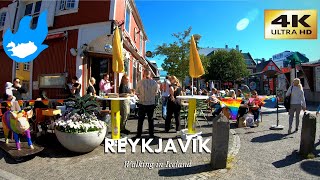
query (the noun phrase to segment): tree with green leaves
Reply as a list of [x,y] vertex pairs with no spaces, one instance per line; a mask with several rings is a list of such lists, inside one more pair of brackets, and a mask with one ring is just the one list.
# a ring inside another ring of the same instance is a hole
[[236,50],[232,50],[229,52],[225,50],[218,50],[213,54],[208,57],[208,65],[207,70],[206,79],[211,80],[218,80],[226,82],[229,81],[235,81],[241,78],[247,77],[249,74],[243,55],[238,51]]
[[[178,79],[183,80],[184,80],[186,76],[189,76],[189,64],[190,42],[190,38],[192,27],[189,27],[188,29],[183,32],[175,33],[171,35],[177,39],[173,42],[168,44],[167,43],[163,43],[162,45],[157,46],[157,47],[154,52],[154,56],[164,57],[164,62],[162,65],[163,70],[168,72],[168,74],[173,75],[175,75]],[[195,40],[197,44],[201,37],[200,35],[194,35]],[[205,59],[202,55],[200,59]]]

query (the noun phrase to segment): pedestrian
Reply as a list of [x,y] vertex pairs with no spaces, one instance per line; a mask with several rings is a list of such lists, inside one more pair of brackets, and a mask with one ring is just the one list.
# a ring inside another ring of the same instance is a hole
[[5,87],[5,91],[4,100],[7,101],[15,101],[16,99],[17,98],[13,95],[13,91],[17,89],[13,88],[13,84],[10,82],[6,82]]
[[234,90],[230,90],[229,93],[229,97],[233,98],[231,99],[236,99],[237,98],[236,94]]
[[295,132],[298,131],[299,123],[299,117],[301,109],[304,111],[306,110],[306,105],[304,93],[303,88],[300,82],[300,78],[296,78],[293,80],[293,84],[289,87],[289,89],[286,94],[286,96],[290,96],[291,95],[290,105],[289,114],[289,125],[288,134],[292,133],[291,132],[294,114],[295,112],[296,114],[296,127]]
[[111,93],[111,91],[114,87],[115,86],[110,84],[112,83],[109,81],[109,74],[105,73],[103,76],[103,80],[102,78],[99,84],[100,91],[101,91],[106,94]]
[[75,76],[72,78],[72,82],[71,91],[70,89],[72,97],[80,96],[81,86],[82,85],[78,82],[78,78],[79,77]]
[[317,117],[320,111],[320,106],[319,104],[316,114]]
[[168,112],[167,117],[165,123],[165,132],[169,132],[170,129],[172,116],[174,115],[175,119],[176,126],[176,130],[177,134],[181,129],[180,124],[180,117],[181,103],[180,99],[177,99],[177,96],[180,96],[182,92],[182,88],[181,87],[178,79],[174,76],[172,76],[171,79],[171,83],[169,92],[170,94],[168,102]]
[[89,85],[87,89],[87,94],[89,94],[91,96],[96,96],[96,91],[94,87],[94,86],[96,82],[95,78],[93,77],[92,76],[89,80]]
[[137,116],[138,110],[138,102],[139,100],[135,92],[135,89],[131,89],[132,98],[130,100],[130,111],[133,112],[134,112],[134,117],[137,118],[139,117]]
[[[124,100],[120,101],[120,116],[121,114],[120,129],[121,130],[120,132],[128,135],[130,132],[129,130],[125,129],[126,123],[129,117],[130,113],[130,100],[128,99],[126,100]],[[131,94],[131,91],[129,87],[128,88],[129,83],[129,79],[127,75],[125,73],[122,77],[119,89],[119,94]]]
[[164,120],[166,120],[167,114],[167,107],[168,99],[170,94],[169,91],[170,87],[169,87],[171,83],[170,81],[171,77],[167,75],[162,85],[162,116]]
[[259,117],[260,119],[261,108],[263,104],[263,103],[258,96],[258,95],[257,91],[253,90],[251,94],[252,101],[249,100],[249,105],[248,103],[249,109],[249,111],[253,114],[254,118],[254,120],[257,126],[259,126],[259,121],[260,123]]
[[12,91],[13,95],[16,99],[17,100],[23,100],[22,95],[22,94],[27,93],[27,92],[26,88],[22,87],[21,82],[19,78],[15,78],[13,81],[13,87],[14,89]]
[[[109,74],[105,73],[104,75],[103,73],[103,77],[99,83],[99,88],[100,92],[101,92],[107,95],[109,93],[111,93],[111,91],[114,87],[115,86],[110,84],[112,83],[109,81]],[[102,102],[102,109],[105,110],[107,106],[107,102],[108,101],[104,100]],[[99,94],[100,96],[100,93]]]
[[244,98],[244,96],[241,89],[238,89],[237,92],[237,97],[242,98]]
[[148,70],[144,70],[144,79],[138,82],[137,89],[137,93],[139,97],[139,109],[138,116],[139,116],[138,120],[137,133],[136,138],[140,138],[142,134],[143,123],[146,113],[148,117],[149,134],[150,138],[154,138],[154,124],[153,115],[155,107],[156,102],[155,101],[155,97],[157,94],[158,90],[158,86],[156,81],[152,79],[151,80],[150,71]]

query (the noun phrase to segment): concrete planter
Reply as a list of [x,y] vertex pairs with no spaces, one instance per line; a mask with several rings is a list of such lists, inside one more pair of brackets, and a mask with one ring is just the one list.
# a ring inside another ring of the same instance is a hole
[[67,149],[74,152],[84,153],[92,151],[100,145],[104,139],[106,135],[106,133],[107,129],[105,125],[104,128],[100,131],[96,131],[84,133],[77,133],[75,134],[62,132],[56,129],[55,130],[55,134],[59,142]]

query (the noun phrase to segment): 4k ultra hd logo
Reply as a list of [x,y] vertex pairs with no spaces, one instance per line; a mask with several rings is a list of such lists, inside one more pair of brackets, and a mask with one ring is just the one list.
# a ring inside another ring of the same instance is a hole
[[317,10],[265,10],[265,39],[317,39]]

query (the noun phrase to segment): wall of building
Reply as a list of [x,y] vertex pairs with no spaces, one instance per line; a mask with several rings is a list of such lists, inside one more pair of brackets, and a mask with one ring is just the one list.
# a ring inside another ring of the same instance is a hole
[[[69,77],[68,80],[71,81],[71,77],[76,76],[76,57],[72,56],[69,51],[71,47],[72,48],[77,47],[78,30],[69,30],[68,33],[68,40],[60,38],[56,39],[49,40],[45,42],[49,47],[40,54],[33,62],[33,70],[32,81],[38,81],[39,75],[44,74],[50,74],[63,73],[67,72]],[[61,88],[57,89],[53,88],[47,88],[49,89],[44,89],[47,93],[47,98],[54,99],[65,98],[67,94],[65,90]],[[33,99],[39,97],[39,90],[34,89],[32,95],[33,95]],[[65,62],[66,64],[66,70],[65,67]]]
[[12,82],[12,70],[13,62],[5,53],[3,49],[0,49],[0,53],[1,65],[2,69],[1,67],[0,85],[0,99],[2,99],[4,93],[5,93],[4,89],[6,81],[7,82]]
[[[108,23],[104,23],[89,25],[80,27],[79,30],[78,42],[77,43],[74,47],[77,47],[79,50],[84,43],[88,44],[92,41],[99,37],[104,35],[109,34],[109,33],[111,29],[111,22],[106,22]],[[83,86],[86,87],[87,83],[87,80],[83,78],[85,72],[86,74],[87,72],[87,71],[83,69],[83,61],[79,55],[75,58],[77,58],[76,63],[76,75]],[[82,93],[84,94],[85,93],[85,89],[82,89]]]
[[54,29],[72,26],[84,24],[94,23],[101,22],[105,22],[109,20],[110,2],[111,1],[84,1],[80,0],[79,2],[78,11],[77,13],[55,16],[54,23],[54,27],[50,28],[49,29],[49,30]]

